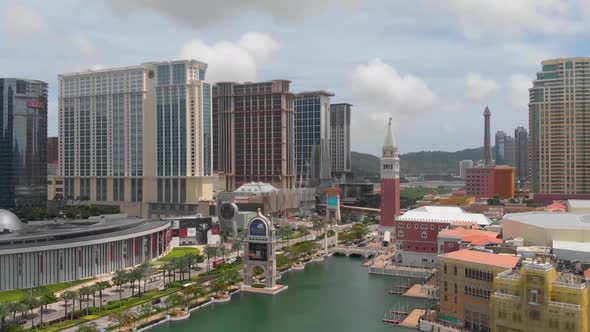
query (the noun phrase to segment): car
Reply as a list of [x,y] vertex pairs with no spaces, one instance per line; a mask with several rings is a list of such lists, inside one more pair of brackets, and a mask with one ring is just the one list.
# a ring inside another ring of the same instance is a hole
[[161,299],[159,298],[154,300],[150,303],[153,305],[156,305],[161,303]]
[[23,319],[20,320],[19,319],[17,323],[20,325],[25,325],[27,322],[27,320]]
[[232,264],[236,262],[236,259],[234,258],[228,258],[227,260],[226,258],[226,263],[228,264]]

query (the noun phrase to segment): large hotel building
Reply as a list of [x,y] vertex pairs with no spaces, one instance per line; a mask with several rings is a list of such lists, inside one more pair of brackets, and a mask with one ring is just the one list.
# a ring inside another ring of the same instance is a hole
[[274,80],[272,81],[239,84],[231,82],[217,83],[213,90],[213,114],[214,170],[225,173],[226,183],[226,190],[233,191],[244,183],[255,182],[267,182],[278,188],[293,188],[296,174],[295,161],[295,95],[289,91],[290,80]]
[[190,210],[185,204],[195,204],[204,199],[211,199],[215,181],[212,175],[212,150],[211,85],[205,82],[206,64],[192,60],[165,62],[150,62],[137,66],[71,73],[59,75],[59,171],[63,179],[63,195],[67,198],[87,200],[94,202],[120,203],[133,210],[124,209],[127,213],[146,216],[157,212],[164,213],[168,210]]
[[578,195],[590,195],[590,133],[588,124],[590,120],[590,57],[581,57],[577,58],[562,58],[543,61],[542,68],[533,82],[533,86],[530,90],[529,116],[530,136],[530,166],[531,183],[536,199],[539,194],[547,194],[547,199],[558,199],[565,196],[574,197]]

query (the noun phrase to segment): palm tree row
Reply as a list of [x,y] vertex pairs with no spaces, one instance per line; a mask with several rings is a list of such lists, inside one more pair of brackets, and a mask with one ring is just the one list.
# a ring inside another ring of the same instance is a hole
[[[52,294],[47,294],[42,296],[36,297],[30,294],[17,301],[13,302],[0,302],[0,331],[4,331],[6,327],[6,320],[12,313],[12,319],[15,323],[17,319],[17,314],[19,314],[21,319],[25,318],[26,314],[30,312],[32,316],[34,309],[40,308],[39,314],[40,318],[40,324],[43,324],[43,315],[48,304],[57,302],[58,299]],[[31,327],[34,327],[34,317],[31,318]]]
[[191,271],[196,270],[198,263],[204,262],[204,256],[192,253],[190,253],[181,257],[176,257],[171,259],[166,263],[161,266],[163,280],[166,285],[166,276],[168,276],[169,282],[171,281],[175,282],[176,280],[177,270],[180,275],[180,280],[185,280],[185,273],[188,274],[188,279],[191,279],[192,276]]

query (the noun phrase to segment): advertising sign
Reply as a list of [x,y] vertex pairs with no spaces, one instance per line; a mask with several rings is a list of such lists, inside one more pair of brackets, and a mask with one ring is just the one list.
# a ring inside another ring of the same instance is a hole
[[249,235],[252,236],[267,236],[267,229],[266,222],[263,220],[259,218],[255,218],[250,222]]
[[32,100],[31,101],[27,101],[27,107],[32,108],[44,108],[44,103],[40,101],[36,101]]
[[214,224],[211,229],[212,231],[212,235],[219,235],[220,233],[220,226],[218,224]]
[[190,237],[196,237],[196,228],[188,228],[187,231],[187,236]]
[[265,261],[269,258],[267,256],[268,250],[268,245],[266,244],[252,243],[249,244],[248,257],[250,260]]
[[327,200],[327,207],[330,209],[334,209],[338,208],[339,202],[338,198],[336,197],[328,197]]

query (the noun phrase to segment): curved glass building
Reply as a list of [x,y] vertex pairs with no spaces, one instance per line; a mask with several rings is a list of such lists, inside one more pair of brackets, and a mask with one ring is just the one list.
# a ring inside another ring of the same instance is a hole
[[42,81],[10,78],[0,78],[0,208],[9,208],[23,206],[34,206],[45,205],[47,200],[47,152],[47,83]]

